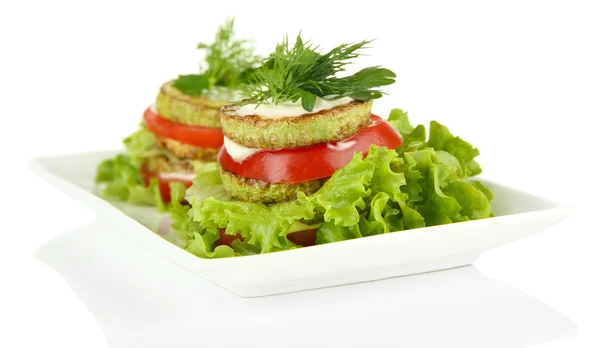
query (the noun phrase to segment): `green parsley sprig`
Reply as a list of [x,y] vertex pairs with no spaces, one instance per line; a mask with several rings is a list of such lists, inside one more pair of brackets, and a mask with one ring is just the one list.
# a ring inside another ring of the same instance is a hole
[[201,95],[207,90],[215,86],[221,86],[232,89],[236,89],[239,85],[248,81],[252,73],[260,64],[262,60],[260,57],[254,54],[254,44],[249,40],[236,38],[234,30],[234,18],[228,18],[224,24],[220,27],[216,33],[214,42],[209,44],[205,43],[199,43],[196,48],[206,51],[205,60],[205,65],[200,74],[181,75],[174,81],[173,86],[182,92],[189,95]]
[[336,77],[337,73],[345,71],[345,67],[354,59],[361,55],[358,51],[367,47],[373,41],[364,41],[352,44],[342,44],[323,54],[317,51],[319,47],[303,41],[299,34],[295,43],[291,48],[287,36],[276,46],[275,50],[259,69],[255,71],[253,81],[250,87],[250,99],[257,104],[271,103],[278,104],[285,101],[295,102],[300,99],[304,109],[311,112],[315,105],[317,97],[329,99],[335,99],[343,97],[349,97],[359,101],[366,101],[379,98],[385,93],[376,87],[393,84],[396,76],[391,70],[376,66],[365,68],[354,74],[344,77]]

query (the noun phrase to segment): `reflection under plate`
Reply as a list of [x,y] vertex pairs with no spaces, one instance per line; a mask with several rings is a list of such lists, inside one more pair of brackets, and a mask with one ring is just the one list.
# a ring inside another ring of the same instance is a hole
[[95,223],[66,233],[51,241],[38,250],[35,256],[60,274],[94,315],[105,334],[109,347],[198,347],[212,345],[216,347],[258,346],[263,347],[298,347],[313,346],[344,347],[373,347],[379,345],[389,347],[486,347],[527,347],[571,336],[577,332],[576,324],[549,306],[503,283],[485,276],[472,266],[445,271],[358,284],[261,298],[241,298],[203,280],[147,249],[138,246],[118,229],[104,223]]

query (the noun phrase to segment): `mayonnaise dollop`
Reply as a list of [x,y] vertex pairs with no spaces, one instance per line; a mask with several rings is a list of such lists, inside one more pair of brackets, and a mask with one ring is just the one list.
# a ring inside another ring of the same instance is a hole
[[[224,136],[224,146],[230,156],[235,162],[240,163],[253,154],[257,152],[263,151],[266,149],[258,148],[252,148],[246,147],[235,142],[231,140]],[[352,147],[357,143],[354,139],[350,141],[331,142],[326,144],[327,148],[333,150],[342,151]]]
[[231,140],[225,136],[224,139],[224,146],[228,153],[235,162],[241,162],[251,155],[259,151],[264,150],[259,148],[252,148],[246,147],[235,142]]
[[337,99],[332,99],[330,100],[317,97],[315,105],[311,112],[306,111],[302,106],[301,99],[300,99],[295,102],[288,101],[277,104],[247,104],[238,109],[237,114],[239,116],[257,115],[263,118],[272,119],[276,119],[286,117],[298,117],[307,114],[317,113],[321,111],[333,108],[338,106],[347,104],[353,101],[353,99],[349,97],[345,97]]
[[332,143],[327,143],[327,148],[340,151],[350,148],[356,144],[356,141],[354,140],[350,140],[352,141],[342,141],[335,143],[335,145]]

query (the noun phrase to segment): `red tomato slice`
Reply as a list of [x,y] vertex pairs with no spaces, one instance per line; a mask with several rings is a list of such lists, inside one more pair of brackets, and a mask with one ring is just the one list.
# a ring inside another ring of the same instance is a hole
[[145,185],[148,186],[150,185],[150,179],[157,179],[159,183],[160,193],[161,191],[162,200],[167,203],[171,201],[169,182],[179,182],[184,184],[188,188],[192,185],[192,181],[185,180],[179,179],[164,179],[160,177],[159,173],[148,170],[146,166],[142,165],[140,169],[140,174]]
[[[317,229],[312,230],[300,231],[292,233],[287,235],[287,238],[294,243],[298,245],[307,246],[311,246],[315,245]],[[231,243],[236,240],[244,241],[242,237],[239,233],[235,235],[225,234],[225,228],[219,228],[219,232],[220,238],[216,243],[218,245],[224,245],[231,246]]]
[[310,146],[291,149],[267,150],[257,152],[240,162],[234,161],[223,146],[218,155],[218,162],[224,169],[243,177],[269,182],[286,183],[290,184],[329,177],[336,171],[347,164],[353,157],[354,153],[358,152],[366,154],[372,144],[393,149],[400,147],[403,141],[399,133],[387,122],[376,115],[371,115],[372,123],[352,136],[340,142],[323,143]]
[[238,240],[243,241],[241,234],[237,233],[236,235],[232,235],[228,234],[225,233],[226,229],[224,228],[219,228],[219,233],[220,239],[215,243],[218,245],[224,245],[231,246],[232,241]]
[[287,239],[298,245],[307,246],[314,246],[316,241],[317,229],[311,229],[313,230],[308,230],[291,233],[287,235]]
[[167,119],[154,112],[148,107],[143,114],[144,121],[149,131],[161,138],[173,139],[182,143],[194,146],[209,148],[218,148],[222,146],[223,142],[223,133],[220,128],[216,128],[188,125],[174,122]]

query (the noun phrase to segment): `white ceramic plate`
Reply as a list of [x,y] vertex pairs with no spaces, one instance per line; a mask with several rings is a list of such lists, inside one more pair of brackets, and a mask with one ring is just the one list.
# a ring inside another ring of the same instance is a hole
[[82,201],[97,212],[99,220],[137,239],[138,243],[142,244],[207,281],[220,286],[242,297],[257,297],[375,280],[447,269],[472,264],[485,251],[535,234],[567,217],[571,210],[566,207],[536,196],[488,181],[484,181],[496,195],[492,205],[493,218],[418,229],[268,254],[224,259],[201,259],[189,253],[152,232],[164,219],[166,215],[157,213],[153,208],[132,206],[122,203],[108,202],[94,194],[94,179],[96,167],[103,159],[114,156],[115,151],[108,151],[37,158],[30,163],[34,171],[75,199]]

